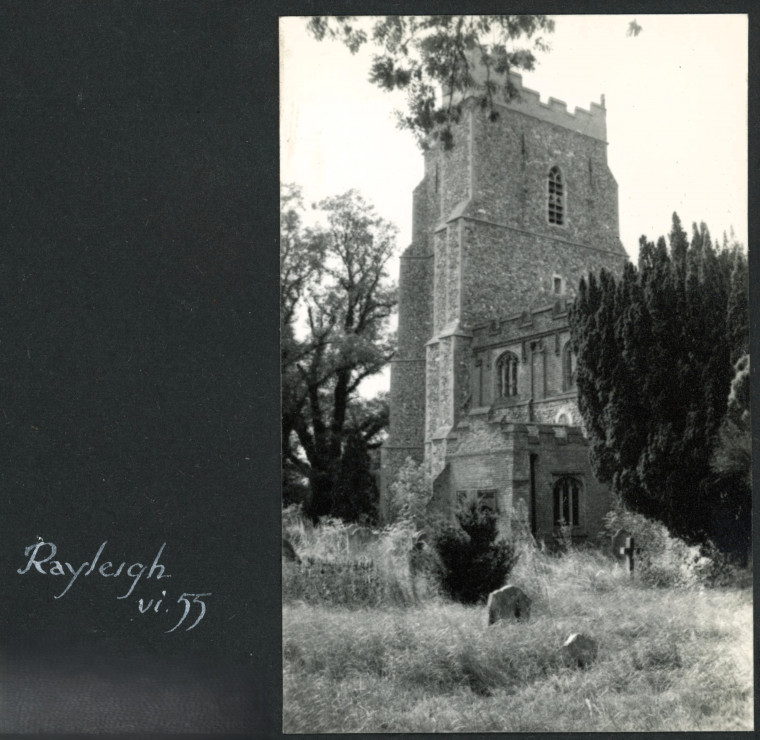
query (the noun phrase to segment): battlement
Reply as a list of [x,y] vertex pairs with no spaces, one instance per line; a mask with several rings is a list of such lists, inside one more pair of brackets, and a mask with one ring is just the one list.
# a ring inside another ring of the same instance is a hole
[[[498,105],[603,141],[606,141],[606,112],[603,95],[600,103],[591,102],[588,110],[576,107],[573,112],[569,111],[565,102],[552,97],[546,103],[542,102],[538,92],[523,86],[522,75],[515,72],[509,72],[509,78],[517,93],[512,100],[506,102],[503,92],[504,75],[498,75],[491,70],[490,78],[497,83],[499,89],[494,93],[494,102]],[[471,73],[477,85],[483,86],[486,79],[486,68],[477,60],[472,66]],[[458,94],[455,99],[461,100],[471,95]]]
[[478,324],[472,327],[473,344],[474,348],[486,345],[548,332],[553,333],[560,329],[566,329],[568,324],[568,308],[569,302],[567,298],[560,298],[552,304],[509,316],[500,319],[496,318],[488,322]]

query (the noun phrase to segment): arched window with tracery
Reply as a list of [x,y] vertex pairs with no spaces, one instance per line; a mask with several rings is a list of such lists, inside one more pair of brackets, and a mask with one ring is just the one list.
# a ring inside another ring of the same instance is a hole
[[513,397],[517,396],[518,357],[511,352],[505,352],[499,358],[496,363],[497,387],[498,397],[503,398]]
[[556,526],[580,526],[582,484],[578,479],[572,476],[561,476],[554,485],[554,522]]
[[550,224],[560,225],[564,225],[565,221],[565,186],[561,171],[556,165],[550,169],[548,180],[548,219]]
[[569,391],[574,389],[576,385],[576,359],[572,350],[572,346],[569,340],[564,346],[562,354],[562,381],[563,391]]

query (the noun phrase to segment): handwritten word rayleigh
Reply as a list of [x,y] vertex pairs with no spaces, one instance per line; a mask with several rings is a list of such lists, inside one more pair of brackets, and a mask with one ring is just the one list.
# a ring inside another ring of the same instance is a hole
[[[86,577],[92,575],[108,541],[103,542],[91,562],[84,562],[76,569],[69,563],[51,559],[58,553],[55,543],[40,541],[24,549],[24,554],[29,558],[24,568],[17,569],[17,574],[26,574],[33,566],[42,575],[63,576],[70,574],[71,578],[63,591],[53,598],[59,599],[65,595],[82,572],[89,566],[83,575]],[[125,599],[130,595],[148,567],[136,561],[126,569],[126,575],[133,579],[128,591],[117,599]],[[158,562],[167,543],[163,543],[157,553],[146,578],[150,578],[157,572],[156,579],[172,577],[165,573],[165,567]],[[115,572],[110,572],[114,564],[110,561],[105,561],[98,567],[98,573],[104,577],[119,577],[126,566],[126,562],[122,562]],[[46,557],[38,558],[39,550],[45,547],[51,549]],[[49,568],[47,572],[43,566],[49,563]]]

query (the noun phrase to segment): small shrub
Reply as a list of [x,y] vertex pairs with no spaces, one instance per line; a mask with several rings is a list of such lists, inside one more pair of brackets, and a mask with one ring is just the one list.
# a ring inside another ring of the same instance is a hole
[[608,514],[605,521],[605,530],[608,537],[621,527],[632,533],[635,543],[635,572],[640,582],[649,586],[675,588],[734,586],[741,584],[744,579],[741,569],[737,567],[730,556],[723,553],[709,543],[702,546],[691,546],[671,534],[664,525],[621,508]]
[[473,500],[465,503],[458,515],[459,526],[448,525],[439,530],[435,537],[435,546],[442,566],[441,585],[445,593],[453,599],[466,604],[476,603],[485,599],[490,592],[501,587],[505,582],[517,560],[515,549],[511,543],[498,539],[497,518],[495,513],[479,506],[477,501]]
[[409,456],[398,473],[397,477],[389,487],[390,495],[388,514],[391,522],[408,522],[417,528],[423,528],[428,522],[427,507],[432,493],[429,478],[424,465],[416,462]]

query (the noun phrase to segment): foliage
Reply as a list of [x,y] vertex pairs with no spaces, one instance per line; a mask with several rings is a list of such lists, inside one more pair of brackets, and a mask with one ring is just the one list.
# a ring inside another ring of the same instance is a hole
[[727,413],[719,433],[719,442],[715,449],[712,462],[713,470],[720,474],[737,475],[742,478],[747,488],[751,488],[751,449],[752,445],[750,411],[750,356],[746,353],[737,362],[729,396]]
[[309,491],[303,502],[305,511],[315,522],[320,516],[335,515],[349,519],[374,518],[377,490],[369,470],[371,451],[378,447],[389,417],[386,399],[361,400],[356,393],[362,380],[381,371],[392,354],[392,340],[387,321],[396,304],[395,289],[388,276],[387,266],[395,247],[396,228],[376,214],[373,208],[355,191],[324,200],[319,205],[326,218],[326,226],[305,227],[303,221],[304,204],[299,189],[293,186],[284,186],[281,196],[281,308],[282,438],[284,481],[294,490],[293,480],[307,480]]
[[638,514],[628,511],[623,507],[618,507],[605,517],[605,531],[608,541],[621,527],[632,534],[635,544],[634,574],[637,582],[648,586],[668,588],[685,588],[744,585],[749,575],[729,557],[709,543],[699,546],[690,546],[680,539],[672,535],[664,525]]
[[302,601],[308,603],[357,608],[384,606],[407,606],[434,598],[437,592],[428,571],[411,567],[418,533],[405,523],[394,524],[376,533],[377,537],[357,549],[348,543],[352,527],[337,519],[325,517],[316,525],[301,515],[299,507],[288,507],[283,514],[283,535],[293,544],[300,559],[300,564],[283,562],[283,600],[287,603]]
[[428,522],[427,506],[432,492],[428,475],[424,463],[418,463],[409,456],[398,473],[396,479],[389,485],[389,517],[390,521],[410,522],[415,528],[422,529]]
[[[399,126],[411,130],[423,149],[433,131],[447,149],[454,143],[450,127],[459,119],[460,109],[456,102],[457,94],[469,90],[476,95],[481,106],[488,109],[492,118],[498,117],[493,104],[494,94],[501,91],[508,100],[517,94],[507,75],[510,69],[533,70],[536,60],[533,50],[546,51],[548,46],[542,35],[553,32],[555,22],[543,15],[423,16],[397,16],[381,16],[368,31],[354,16],[314,17],[308,21],[308,30],[319,40],[328,38],[340,40],[354,53],[369,41],[378,49],[371,66],[370,81],[384,90],[405,90],[408,96],[408,111],[398,116]],[[481,66],[486,74],[482,83],[473,78],[474,66]],[[443,91],[439,100],[437,90],[440,86]]]
[[485,599],[489,593],[503,586],[516,562],[515,548],[511,543],[499,538],[497,524],[498,516],[489,509],[480,506],[475,498],[466,501],[458,513],[458,526],[450,525],[442,527],[435,535],[435,545],[442,567],[441,584],[445,592],[454,600],[467,604],[476,603]]
[[379,492],[373,475],[371,471],[372,461],[364,439],[358,430],[352,427],[346,432],[344,448],[340,462],[340,468],[332,492],[333,504],[331,513],[345,521],[375,524],[378,518]]
[[[711,476],[710,461],[726,411],[732,372],[731,358],[738,344],[746,343],[746,320],[738,303],[729,301],[733,285],[746,285],[747,262],[738,245],[715,250],[705,224],[695,225],[690,243],[675,213],[668,246],[661,236],[656,245],[641,237],[638,268],[629,263],[619,280],[605,270],[582,281],[570,318],[572,338],[578,354],[577,377],[580,410],[590,439],[592,465],[598,480],[609,483],[629,509],[665,524],[673,534],[695,545],[713,539],[722,548],[747,548],[750,534],[749,497],[733,493],[728,478]],[[738,537],[731,541],[724,536],[727,525],[739,528]]]

